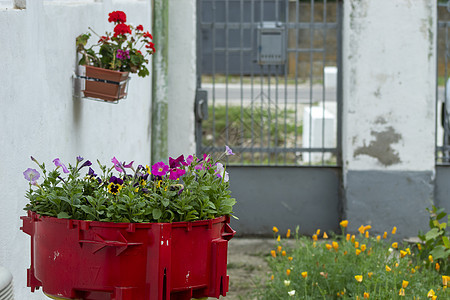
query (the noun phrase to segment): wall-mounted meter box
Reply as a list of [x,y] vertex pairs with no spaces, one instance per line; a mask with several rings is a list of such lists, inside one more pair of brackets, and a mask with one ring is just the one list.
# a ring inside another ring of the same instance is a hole
[[281,65],[285,64],[286,58],[286,49],[285,28],[282,23],[276,22],[265,22],[258,26],[257,33],[257,58],[258,64],[265,65]]

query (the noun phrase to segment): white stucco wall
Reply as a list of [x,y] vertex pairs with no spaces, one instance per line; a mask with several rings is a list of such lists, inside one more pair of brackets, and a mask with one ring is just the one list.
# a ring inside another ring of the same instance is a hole
[[169,110],[168,123],[169,141],[168,146],[169,156],[176,157],[182,154],[188,155],[195,153],[196,148],[194,130],[195,132],[195,123],[194,108],[196,84],[196,0],[177,0],[175,1],[169,1],[169,39],[168,84],[169,88],[168,93],[168,112]]
[[[32,0],[28,2],[25,10],[0,9],[0,71],[0,105],[1,127],[0,168],[0,189],[4,192],[0,202],[0,264],[13,273],[16,299],[46,299],[40,290],[33,294],[26,286],[26,271],[30,264],[30,237],[19,230],[21,223],[19,217],[26,213],[22,210],[28,200],[23,197],[28,186],[21,173],[28,167],[36,167],[30,159],[30,155],[50,166],[54,158],[59,157],[65,163],[74,162],[76,156],[80,155],[93,161],[97,159],[108,164],[114,155],[121,161],[133,160],[137,163],[149,163],[151,140],[151,77],[141,78],[134,74],[130,82],[128,98],[116,104],[106,103],[72,97],[72,75],[76,67],[75,37],[86,31],[89,25],[100,34],[106,31],[112,31],[112,25],[107,22],[107,14],[115,9],[127,12],[128,23],[139,24],[151,31],[151,0],[53,1]],[[170,154],[193,153],[195,149],[194,139],[193,108],[195,89],[195,56],[195,1],[171,1],[170,11],[171,16],[169,60],[169,130],[177,131],[169,135]]]
[[436,71],[435,67],[436,57],[436,1],[424,0],[376,0],[344,0],[343,47],[343,84],[344,88],[343,125],[343,161],[345,170],[434,170],[435,124],[435,83]]

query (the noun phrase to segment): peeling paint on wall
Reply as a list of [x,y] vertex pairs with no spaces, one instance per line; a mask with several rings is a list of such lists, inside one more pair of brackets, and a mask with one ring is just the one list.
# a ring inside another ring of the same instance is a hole
[[360,155],[367,155],[374,158],[378,160],[378,162],[385,166],[388,166],[400,163],[401,161],[399,155],[399,153],[392,148],[391,145],[400,141],[402,137],[399,133],[395,132],[393,127],[390,126],[386,128],[386,130],[381,132],[371,131],[371,135],[375,137],[375,140],[372,141],[367,145],[362,146],[355,149],[353,157],[356,157]]

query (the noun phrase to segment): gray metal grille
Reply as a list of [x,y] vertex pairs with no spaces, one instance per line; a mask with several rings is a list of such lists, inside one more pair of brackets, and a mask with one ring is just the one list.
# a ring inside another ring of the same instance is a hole
[[450,38],[449,34],[450,20],[450,1],[438,1],[438,14],[437,55],[437,96],[436,109],[437,113],[436,132],[436,164],[450,164],[450,83],[448,71],[450,51]]
[[196,115],[197,153],[220,153],[226,144],[239,154],[229,158],[229,164],[246,165],[285,165],[341,166],[341,87],[340,64],[342,2],[338,1],[246,0],[197,0],[198,29],[197,88]]

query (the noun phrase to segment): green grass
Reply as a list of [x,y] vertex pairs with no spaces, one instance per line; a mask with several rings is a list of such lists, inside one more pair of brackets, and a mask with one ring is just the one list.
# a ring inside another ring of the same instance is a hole
[[[295,110],[282,108],[273,106],[269,107],[249,106],[241,108],[240,106],[221,106],[209,107],[209,115],[208,119],[202,123],[203,135],[203,144],[206,146],[219,146],[230,145],[228,146],[255,147],[292,147],[296,142],[300,144],[303,129],[303,125],[297,120],[296,126]],[[229,158],[231,163],[251,164],[256,162],[266,164],[278,162],[282,164],[285,160],[285,154],[251,153],[244,153],[235,157]],[[295,161],[296,157],[294,153],[286,153],[286,160],[290,162]]]

